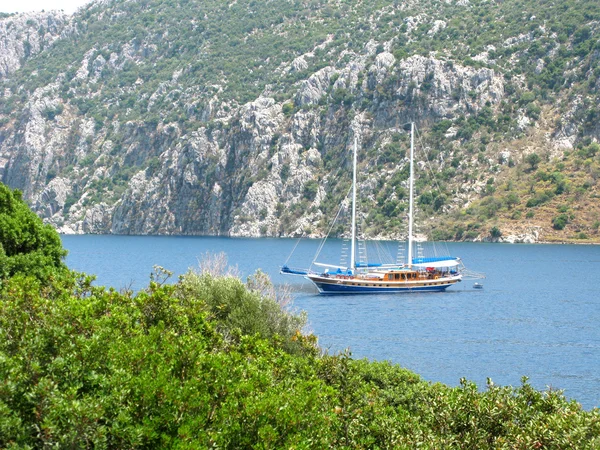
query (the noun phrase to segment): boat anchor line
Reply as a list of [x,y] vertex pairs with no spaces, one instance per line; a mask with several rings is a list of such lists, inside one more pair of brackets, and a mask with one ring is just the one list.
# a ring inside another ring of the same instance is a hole
[[[464,266],[460,258],[449,256],[424,257],[421,244],[416,249],[416,258],[414,254],[415,239],[413,235],[414,195],[414,145],[415,125],[411,122],[409,193],[407,260],[388,264],[371,264],[366,261],[366,248],[357,243],[356,199],[357,193],[357,163],[358,145],[357,138],[354,139],[352,185],[350,190],[352,218],[350,246],[350,265],[346,264],[348,254],[343,254],[342,265],[321,264],[317,260],[327,238],[331,232],[343,206],[341,206],[326,236],[321,243],[309,269],[294,269],[284,265],[281,270],[281,274],[300,275],[311,281],[321,294],[357,294],[443,291],[464,279],[478,279],[485,278],[484,274],[468,270]],[[326,270],[317,272],[312,269],[313,264]]]
[[463,268],[461,272],[463,276],[463,280],[467,281],[468,280],[476,280],[485,279],[486,277],[484,273],[482,273]]

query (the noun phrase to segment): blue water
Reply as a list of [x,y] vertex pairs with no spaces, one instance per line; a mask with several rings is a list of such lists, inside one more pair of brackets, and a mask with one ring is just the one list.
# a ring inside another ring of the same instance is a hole
[[[290,283],[295,296],[295,307],[308,312],[310,330],[319,337],[320,346],[332,353],[349,349],[354,357],[391,361],[418,373],[427,380],[457,385],[462,376],[484,388],[487,376],[497,384],[518,386],[523,375],[538,389],[560,389],[587,409],[600,406],[600,297],[598,284],[600,271],[600,246],[479,244],[469,243],[448,244],[451,254],[461,257],[468,268],[486,273],[483,290],[473,289],[470,280],[441,293],[353,296],[319,296],[309,283],[301,278],[281,276],[278,272],[279,267],[287,258],[297,241],[284,239],[244,239],[196,237],[67,236],[63,236],[63,244],[69,251],[67,262],[71,268],[97,275],[97,284],[139,290],[147,284],[154,264],[165,267],[178,275],[198,266],[198,262],[206,252],[226,252],[231,265],[236,265],[241,276],[245,277],[259,268],[270,275],[274,283]],[[303,241],[295,251],[290,266],[297,266],[312,259],[319,241]],[[326,248],[324,260],[339,261],[338,248]]]

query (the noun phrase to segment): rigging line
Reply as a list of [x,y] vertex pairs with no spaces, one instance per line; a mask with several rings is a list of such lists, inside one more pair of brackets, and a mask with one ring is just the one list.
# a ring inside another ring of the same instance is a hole
[[[432,176],[433,181],[439,192],[440,191],[441,193],[441,188],[436,177],[435,177],[433,169],[429,160],[426,154],[424,154],[424,158],[430,172]],[[422,136],[419,130],[417,128],[417,135],[420,146],[420,148],[424,150],[425,146],[423,142]],[[416,125],[415,128],[416,130]]]
[[387,241],[379,241],[377,240],[373,242],[372,249],[374,246],[377,256],[377,261],[383,264],[394,263],[394,260],[389,250]]
[[[386,241],[384,245],[383,246],[383,250],[387,259],[387,260],[390,264],[394,264],[396,260],[393,255],[392,250],[390,247],[390,241]],[[393,248],[394,252],[397,253],[396,248]],[[393,243],[397,244],[395,241]]]
[[[441,195],[442,190],[433,170],[431,163],[428,158],[426,154],[424,154],[424,158],[427,166],[432,177],[435,186]],[[423,142],[422,135],[417,128],[417,136],[420,146],[420,148],[424,150],[425,146]],[[447,244],[444,244],[444,250],[449,256],[449,250]],[[434,250],[437,254],[437,250],[434,244]],[[415,128],[416,130],[416,125]]]
[[296,249],[302,238],[301,236],[297,241],[291,252],[285,262],[284,265],[287,265],[289,261]]
[[385,263],[388,261],[387,256],[384,255],[382,246],[377,242],[375,246],[379,260],[380,261],[383,263]]
[[[362,253],[361,257],[363,262],[368,263],[369,260],[368,255],[368,242],[366,233],[361,224],[362,223],[357,223],[357,230],[359,234],[359,242],[362,246]],[[361,206],[360,202],[357,202],[357,210],[356,214],[357,218],[361,216],[361,209],[360,211]]]
[[[329,236],[333,228],[336,223],[339,216],[344,206],[342,201],[342,203],[334,219],[332,222],[330,227],[327,233],[323,239],[322,239],[320,244],[311,263],[310,268],[314,264],[323,248],[325,243]],[[350,193],[352,189],[352,187],[351,186],[347,194],[344,198],[345,199],[347,198]]]

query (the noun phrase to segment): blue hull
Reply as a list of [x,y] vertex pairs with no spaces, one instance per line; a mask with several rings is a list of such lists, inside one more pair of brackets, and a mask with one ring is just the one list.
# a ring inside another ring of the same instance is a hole
[[317,280],[308,278],[315,284],[320,294],[376,294],[399,293],[432,292],[440,292],[444,291],[449,287],[457,282],[457,281],[437,285],[421,286],[359,286],[342,283]]

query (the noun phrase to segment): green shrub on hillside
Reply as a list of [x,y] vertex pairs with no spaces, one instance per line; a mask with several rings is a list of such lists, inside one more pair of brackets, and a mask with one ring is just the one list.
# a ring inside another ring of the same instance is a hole
[[568,215],[564,213],[560,214],[552,219],[552,225],[554,229],[559,230],[563,230],[569,221]]
[[251,276],[246,284],[234,276],[215,276],[207,272],[199,273],[191,271],[182,277],[177,286],[176,295],[186,302],[201,298],[207,316],[217,324],[217,329],[224,335],[235,341],[241,336],[248,335],[252,336],[256,335],[289,352],[296,353],[306,350],[303,344],[304,340],[300,338],[302,330],[306,323],[306,317],[304,313],[296,315],[288,313],[284,308],[290,301],[288,294],[276,290],[266,275],[260,271]]
[[47,279],[54,273],[67,271],[63,261],[66,254],[58,234],[50,225],[44,225],[39,217],[29,209],[18,190],[13,191],[0,182],[0,280],[13,276],[19,273],[33,276],[41,280]]
[[525,157],[525,162],[527,162],[530,166],[530,170],[536,170],[538,166],[541,161],[541,157],[536,153],[531,153]]

